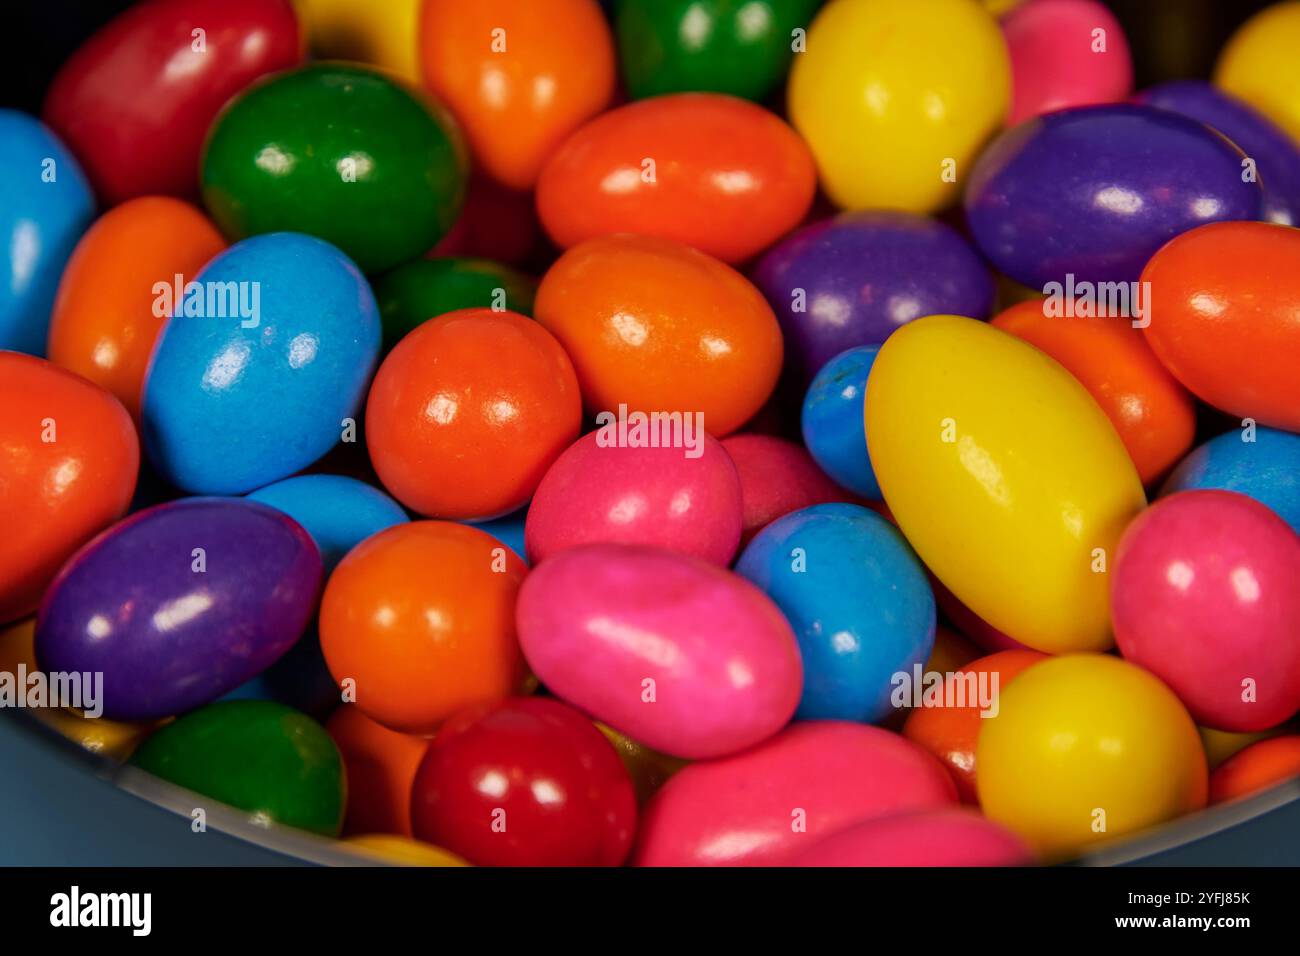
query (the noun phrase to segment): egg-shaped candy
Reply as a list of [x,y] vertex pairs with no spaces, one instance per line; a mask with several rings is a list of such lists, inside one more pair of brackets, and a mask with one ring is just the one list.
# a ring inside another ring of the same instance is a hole
[[1300,435],[1263,427],[1258,427],[1219,435],[1197,448],[1179,463],[1161,489],[1161,496],[1184,490],[1216,489],[1243,494],[1266,505],[1300,535]]
[[618,544],[594,544],[563,551],[531,571],[520,592],[517,613],[520,645],[532,670],[548,689],[606,724],[662,753],[693,759],[721,756],[751,746],[779,731],[794,713],[803,683],[799,650],[788,623],[768,597],[742,578],[699,559],[653,548]]
[[978,867],[1027,865],[1033,863],[1034,855],[1024,842],[1008,829],[985,819],[973,811],[953,809],[905,813],[868,820],[832,834],[790,859],[787,865],[795,867],[877,867],[886,866],[931,867],[974,866]]
[[739,428],[760,409],[774,389],[782,364],[782,335],[774,314],[758,290],[736,271],[703,252],[669,240],[633,235],[615,235],[587,241],[565,253],[547,272],[539,287],[534,314],[539,323],[556,336],[574,363],[586,408],[592,413],[652,413],[702,414],[704,429],[719,438]]
[[1035,116],[1065,108],[1121,101],[1131,92],[1133,80],[1132,56],[1121,24],[1104,4],[1091,0],[1037,0],[1010,11],[1000,23],[1012,65],[1012,105],[1008,123],[1013,126]]
[[525,675],[515,629],[515,601],[526,570],[522,560],[481,529],[439,520],[398,524],[364,540],[342,560],[329,579],[320,606],[320,642],[331,673],[362,713],[392,729],[411,734],[429,734],[453,713],[467,707],[502,700],[522,687]]
[[295,233],[279,233],[242,240],[215,258],[191,282],[172,294],[173,317],[164,327],[147,370],[143,396],[143,430],[146,447],[158,472],[175,486],[197,493],[240,494],[286,477],[316,461],[355,428],[355,418],[380,345],[380,318],[367,282],[350,259],[325,241]]
[[1043,302],[1019,303],[994,318],[991,325],[1031,344],[1062,364],[1091,393],[1121,437],[1144,484],[1157,480],[1190,448],[1196,429],[1195,403],[1191,396],[1157,359],[1141,333],[1128,318],[1100,315],[1067,317],[1052,312]]
[[456,310],[471,308],[489,308],[531,316],[537,282],[509,267],[485,259],[469,258],[418,259],[384,275],[374,286],[383,324],[385,349],[391,349],[403,337],[428,320]]
[[1261,181],[1264,193],[1264,215],[1268,220],[1286,225],[1300,225],[1300,143],[1244,101],[1202,80],[1175,80],[1147,89],[1137,96],[1139,102],[1185,115],[1211,126],[1240,147],[1252,164],[1248,169]]
[[411,795],[411,814],[415,835],[461,855],[476,865],[547,866],[618,866],[626,859],[636,829],[637,805],[631,779],[612,746],[587,719],[567,705],[553,699],[515,698],[493,706],[471,709],[450,719],[436,734],[418,770]]
[[421,79],[418,42],[419,21],[423,0],[386,0],[380,3],[357,3],[352,0],[292,0],[305,32],[310,52],[317,58],[352,60],[384,67],[410,83],[419,83]]
[[1117,432],[1085,388],[1054,360],[1011,335],[971,319],[933,315],[905,325],[882,346],[867,382],[865,421],[870,458],[886,502],[904,535],[931,571],[976,615],[1020,642],[1049,653],[1104,649],[1110,645],[1106,570],[1124,525],[1146,504],[1140,479]]
[[476,160],[494,179],[514,190],[531,190],[545,161],[573,129],[605,108],[613,94],[615,75],[613,42],[608,24],[594,0],[552,0],[545,4],[518,3],[514,0],[425,0],[420,19],[419,43],[425,85],[450,107],[465,130]]
[[977,753],[979,803],[987,818],[1010,828],[1050,860],[1069,856],[1093,846],[1181,816],[1205,806],[1207,781],[1206,760],[1195,725],[1173,692],[1147,671],[1107,654],[1069,654],[1037,663],[1019,675],[1000,694],[1000,713],[980,730]]
[[416,773],[428,747],[428,739],[391,730],[368,717],[356,705],[344,705],[337,708],[324,726],[341,753],[347,775],[348,801],[344,832],[355,834],[391,834],[411,837],[410,796]]
[[615,24],[623,76],[631,96],[638,99],[670,93],[700,91],[724,93],[761,101],[784,77],[792,58],[798,30],[806,29],[821,0],[626,0],[617,9]]
[[901,812],[944,809],[955,804],[954,786],[936,759],[901,737],[876,727],[837,721],[798,722],[767,742],[733,756],[691,764],[674,775],[646,805],[631,862],[639,866],[783,865],[827,836],[867,820]]
[[1149,324],[1142,330],[1159,359],[1185,387],[1207,403],[1230,414],[1289,431],[1300,431],[1300,376],[1295,375],[1300,344],[1300,228],[1260,222],[1227,222],[1208,225],[1179,235],[1156,252],[1142,272],[1142,282],[1150,287]]
[[796,510],[826,503],[852,501],[854,497],[839,487],[822,472],[805,449],[794,442],[771,435],[755,433],[738,433],[725,438],[721,444],[734,463],[739,474],[743,508],[741,547],[745,545],[761,530],[777,519]]
[[657,435],[653,446],[621,437],[614,421],[571,444],[545,474],[529,508],[526,532],[528,558],[534,564],[560,551],[583,544],[598,543],[642,544],[690,554],[723,567],[730,563],[740,541],[742,521],[741,483],[736,468],[722,446],[702,429],[679,433],[680,444],[660,443]]
[[549,467],[580,432],[582,414],[581,397],[571,358],[545,327],[518,314],[482,308],[459,310],[429,321],[401,340],[383,361],[370,388],[366,409],[366,441],[376,473],[389,491],[406,506],[423,515],[459,519],[492,518],[514,511],[529,500]]
[[1248,796],[1289,779],[1300,778],[1300,735],[1293,734],[1262,741],[1252,744],[1230,758],[1211,773],[1209,784],[1209,803],[1216,804]]
[[467,171],[463,145],[454,123],[439,105],[383,71],[351,63],[316,63],[274,76],[239,93],[214,121],[204,148],[202,168],[203,201],[225,233],[235,239],[279,231],[304,232],[330,241],[368,273],[383,271],[422,255],[451,229],[463,202]]
[[0,525],[5,543],[0,549],[0,623],[34,612],[49,581],[72,552],[127,511],[134,494],[139,466],[139,442],[128,412],[109,392],[73,373],[35,356],[0,350]]
[[804,673],[803,691],[796,717],[803,720],[830,719],[878,722],[893,713],[897,674],[911,678],[913,667],[926,663],[934,644],[935,603],[923,569],[909,545],[889,522],[865,508],[850,504],[825,504],[799,510],[776,520],[754,538],[737,561],[736,572],[762,589],[788,618],[799,644]]
[[827,362],[814,378],[804,398],[801,413],[802,436],[811,456],[826,474],[840,485],[868,499],[880,500],[881,492],[872,467],[866,444],[864,406],[868,376],[880,346],[872,345],[849,349]]
[[43,600],[37,628],[37,656],[46,670],[103,672],[103,713],[115,720],[149,720],[183,712],[210,702],[268,667],[297,641],[310,620],[319,593],[322,571],[319,552],[306,531],[289,517],[266,506],[240,500],[195,497],[139,511],[87,544],[64,567]]
[[993,277],[972,247],[950,226],[922,216],[892,211],[866,211],[844,214],[796,231],[767,253],[754,273],[754,280],[776,312],[787,342],[787,363],[803,383],[808,381],[833,357],[852,347],[881,344],[897,327],[922,315],[955,314],[984,319],[994,301]]
[[1066,285],[1081,293],[1078,283],[1120,283],[1091,292],[1131,304],[1137,291],[1123,284],[1136,282],[1147,260],[1170,238],[1208,222],[1257,219],[1264,205],[1261,184],[1243,176],[1243,154],[1235,145],[1194,119],[1146,106],[1125,104],[1070,109],[1038,117],[1001,134],[981,155],[965,188],[965,212],[977,246],[1000,271],[1025,285],[1059,293]]
[[1002,125],[1009,107],[1011,75],[1005,44],[993,17],[971,0],[841,0],[823,7],[808,31],[805,50],[794,57],[787,97],[791,120],[813,149],[824,190],[839,207],[850,209],[881,207],[933,213],[951,203],[984,141]]
[[65,62],[49,86],[42,117],[65,139],[84,164],[98,194],[109,205],[147,194],[190,196],[197,194],[197,172],[204,136],[224,103],[261,76],[291,67],[302,60],[304,43],[289,0],[150,0],[133,6],[98,31]]
[[334,838],[340,832],[346,800],[346,781],[339,751],[323,728],[312,719],[284,705],[265,701],[220,702],[183,716],[158,730],[135,751],[131,764],[200,795],[248,812],[256,824],[279,823]]
[[1117,642],[1124,657],[1152,671],[1178,694],[1199,724],[1229,731],[1257,731],[1276,726],[1300,709],[1300,537],[1266,506],[1243,495],[1215,489],[1179,492],[1156,502],[1134,520],[1121,539],[1112,571],[1112,611]]
[[84,173],[72,154],[46,126],[34,118],[14,110],[0,109],[0,175],[4,188],[0,195],[0,246],[7,252],[0,260],[0,348],[38,355],[44,354],[50,313],[66,262],[94,214],[95,200]]
[[1226,92],[1240,98],[1262,112],[1296,139],[1300,141],[1300,67],[1294,55],[1300,40],[1300,8],[1291,3],[1274,3],[1257,12],[1239,28],[1222,48],[1214,72],[1214,84]]
[[202,212],[182,200],[159,196],[143,196],[116,206],[94,223],[79,242],[64,271],[51,318],[47,352],[49,359],[107,388],[138,420],[145,373],[153,348],[174,306],[174,289],[177,283],[182,287],[227,246],[219,231]]
[[684,93],[647,99],[611,110],[578,129],[556,150],[544,168],[537,185],[537,206],[543,226],[557,245],[567,248],[598,236],[629,232],[685,243],[729,263],[740,263],[766,248],[800,222],[812,204],[817,180],[812,157],[802,139],[776,115],[748,101],[716,94]]

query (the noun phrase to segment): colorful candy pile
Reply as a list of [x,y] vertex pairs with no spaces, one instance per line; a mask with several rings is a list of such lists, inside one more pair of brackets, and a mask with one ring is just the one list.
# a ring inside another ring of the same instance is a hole
[[1124,30],[1097,0],[485,0],[145,0],[96,33],[53,76],[41,117],[0,111],[0,622],[0,669],[102,678],[95,700],[41,714],[68,737],[263,820],[352,840],[363,857],[440,865],[1007,864],[1062,859],[1300,774],[1300,448],[1300,2],[1279,3],[1247,22],[1223,49],[1215,76],[1135,90]]

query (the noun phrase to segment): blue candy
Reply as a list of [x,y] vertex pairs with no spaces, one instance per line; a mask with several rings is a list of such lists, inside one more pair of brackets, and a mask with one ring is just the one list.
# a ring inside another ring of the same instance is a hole
[[527,506],[501,517],[483,522],[465,522],[488,533],[514,552],[522,560],[527,564],[526,552],[524,542],[524,532]]
[[879,346],[863,346],[845,351],[828,362],[815,377],[804,399],[802,410],[802,431],[804,442],[815,461],[837,484],[871,500],[880,500],[882,495],[868,456],[865,435],[864,412],[865,390],[869,372],[879,350]]
[[320,459],[345,433],[344,419],[356,419],[379,352],[381,332],[377,305],[365,279],[350,258],[325,241],[297,233],[275,233],[245,239],[215,258],[186,289],[155,350],[144,386],[143,417],[145,446],[163,478],[194,493],[240,494],[285,478]]
[[924,665],[933,649],[936,621],[935,600],[922,565],[903,537],[889,522],[864,507],[848,504],[821,504],[793,512],[771,523],[752,540],[736,564],[736,571],[766,592],[788,618],[799,643],[804,669],[804,688],[796,719],[838,719],[874,722],[891,715],[892,678],[899,672],[911,673],[914,664]]
[[89,183],[72,154],[45,125],[29,115],[0,108],[0,232],[3,252],[0,263],[0,348],[44,356],[51,311],[65,263],[94,215],[95,201]]
[[1216,437],[1197,448],[1184,458],[1167,480],[1161,491],[1161,496],[1192,489],[1228,490],[1254,498],[1270,508],[1300,534],[1300,435],[1265,427],[1256,427],[1254,442],[1242,441],[1242,432],[1232,431]]

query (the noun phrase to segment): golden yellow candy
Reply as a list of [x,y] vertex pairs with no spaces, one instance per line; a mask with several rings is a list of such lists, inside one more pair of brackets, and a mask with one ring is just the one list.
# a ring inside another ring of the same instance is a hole
[[930,213],[952,203],[980,147],[1004,122],[1010,103],[1010,64],[1004,41],[994,18],[975,0],[835,0],[820,12],[808,31],[805,51],[795,53],[787,98],[790,118],[815,153],[824,190],[837,205],[847,209],[883,207]]
[[1048,659],[1032,666],[1001,690],[999,715],[983,722],[976,754],[978,798],[985,815],[1020,834],[1049,859],[1066,857],[1102,842],[1167,821],[1206,805],[1207,765],[1194,722],[1174,694],[1148,671],[1110,655],[1080,654]]
[[1300,2],[1284,2],[1265,8],[1242,25],[1223,48],[1216,67],[1214,81],[1217,86],[1249,103],[1291,134],[1293,138],[1300,140]]
[[866,439],[873,468],[893,517],[922,560],[963,603],[994,627],[1035,649],[1052,653],[1104,649],[1111,646],[1107,578],[1116,543],[1127,522],[1145,506],[1144,491],[1129,455],[1106,415],[1083,386],[1051,358],[1022,341],[978,321],[956,316],[929,316],[902,326],[884,343],[870,371],[865,404]]
[[428,867],[459,867],[471,865],[459,857],[436,846],[406,837],[386,834],[369,834],[346,838],[342,843],[345,849],[353,850],[359,855],[384,863],[403,866]]
[[311,51],[319,58],[352,60],[384,67],[404,79],[417,84],[421,81],[417,35],[421,0],[294,0],[294,6],[307,31]]
[[1198,728],[1210,769],[1214,769],[1241,750],[1252,744],[1283,732],[1283,728],[1275,728],[1267,731],[1248,733],[1237,733],[1219,730],[1202,726]]
[[648,748],[600,722],[595,722],[596,726],[614,747],[632,779],[639,803],[643,804],[674,774],[689,762],[685,760],[662,754]]

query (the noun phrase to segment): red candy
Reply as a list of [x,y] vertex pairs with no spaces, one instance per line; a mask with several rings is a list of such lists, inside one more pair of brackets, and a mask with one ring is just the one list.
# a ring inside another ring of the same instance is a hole
[[1033,862],[1033,853],[1018,836],[973,812],[961,810],[943,810],[891,816],[865,822],[835,833],[788,861],[791,866],[829,867],[896,866],[924,867],[945,866],[1006,866],[1025,865]]
[[769,523],[790,512],[817,504],[833,502],[855,502],[856,497],[838,486],[818,468],[811,456],[802,446],[774,436],[755,434],[736,434],[723,440],[722,445],[731,457],[739,473],[744,503],[742,546]]

